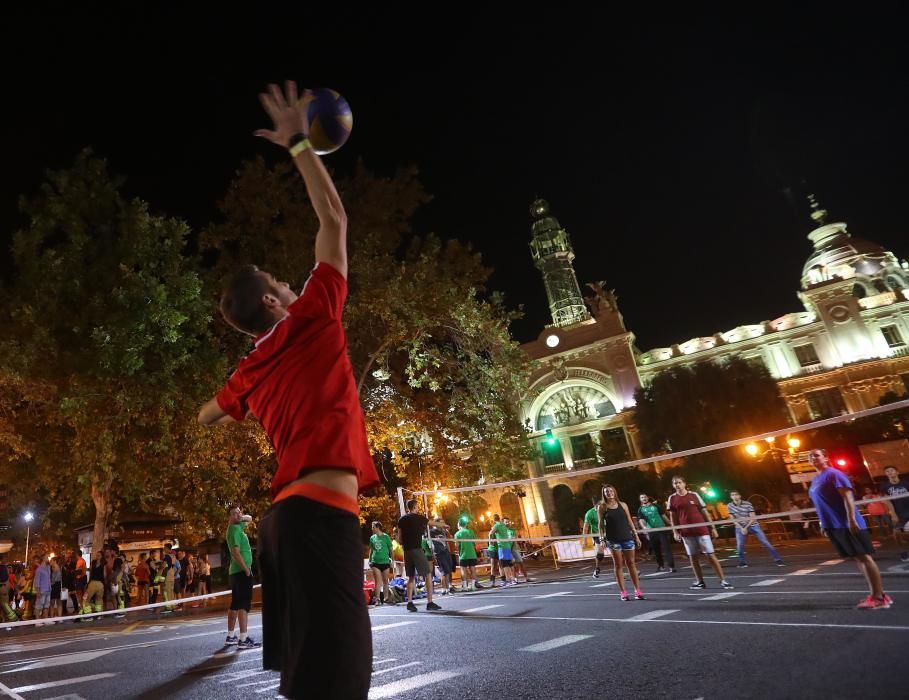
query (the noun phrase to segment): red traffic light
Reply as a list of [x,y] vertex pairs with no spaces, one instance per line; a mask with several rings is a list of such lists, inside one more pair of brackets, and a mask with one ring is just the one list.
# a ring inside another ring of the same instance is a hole
[[836,459],[836,465],[840,467],[844,467],[848,466],[848,462],[849,461],[844,458],[840,458]]

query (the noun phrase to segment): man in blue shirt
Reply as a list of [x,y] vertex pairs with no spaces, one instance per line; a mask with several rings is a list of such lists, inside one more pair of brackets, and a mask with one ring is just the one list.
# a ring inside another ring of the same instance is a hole
[[809,453],[809,462],[819,473],[811,482],[809,495],[817,511],[822,531],[831,541],[840,555],[854,560],[868,582],[870,594],[856,606],[860,609],[881,609],[890,607],[892,600],[883,590],[880,572],[872,557],[874,550],[868,528],[855,503],[853,487],[848,477],[830,464],[826,450],[813,448]]

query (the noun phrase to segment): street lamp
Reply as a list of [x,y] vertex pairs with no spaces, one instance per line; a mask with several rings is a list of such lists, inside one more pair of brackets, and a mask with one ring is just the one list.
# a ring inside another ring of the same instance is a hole
[[27,524],[27,535],[25,555],[25,562],[27,566],[29,561],[28,555],[30,534],[30,522],[34,519],[34,515],[31,511],[27,511],[23,514],[23,518]]

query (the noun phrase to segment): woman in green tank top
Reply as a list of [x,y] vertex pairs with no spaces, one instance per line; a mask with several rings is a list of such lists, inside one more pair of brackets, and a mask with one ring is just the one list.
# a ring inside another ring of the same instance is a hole
[[387,603],[394,604],[390,599],[390,581],[392,573],[391,561],[392,553],[392,541],[379,521],[373,521],[372,526],[373,534],[370,538],[370,552],[369,556],[370,572],[375,583],[375,594],[374,605],[381,605]]

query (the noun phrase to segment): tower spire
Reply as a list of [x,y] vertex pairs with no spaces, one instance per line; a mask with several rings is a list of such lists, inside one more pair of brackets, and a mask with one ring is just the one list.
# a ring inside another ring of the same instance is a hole
[[828,215],[828,211],[822,208],[814,194],[811,193],[807,196],[811,210],[810,217],[820,226],[824,225]]
[[549,215],[549,203],[542,199],[537,199],[531,204],[530,211],[533,220],[530,247],[535,265],[542,273],[554,326],[565,327],[590,319],[587,309],[580,290],[572,263],[575,257],[568,233],[559,224],[555,217]]

